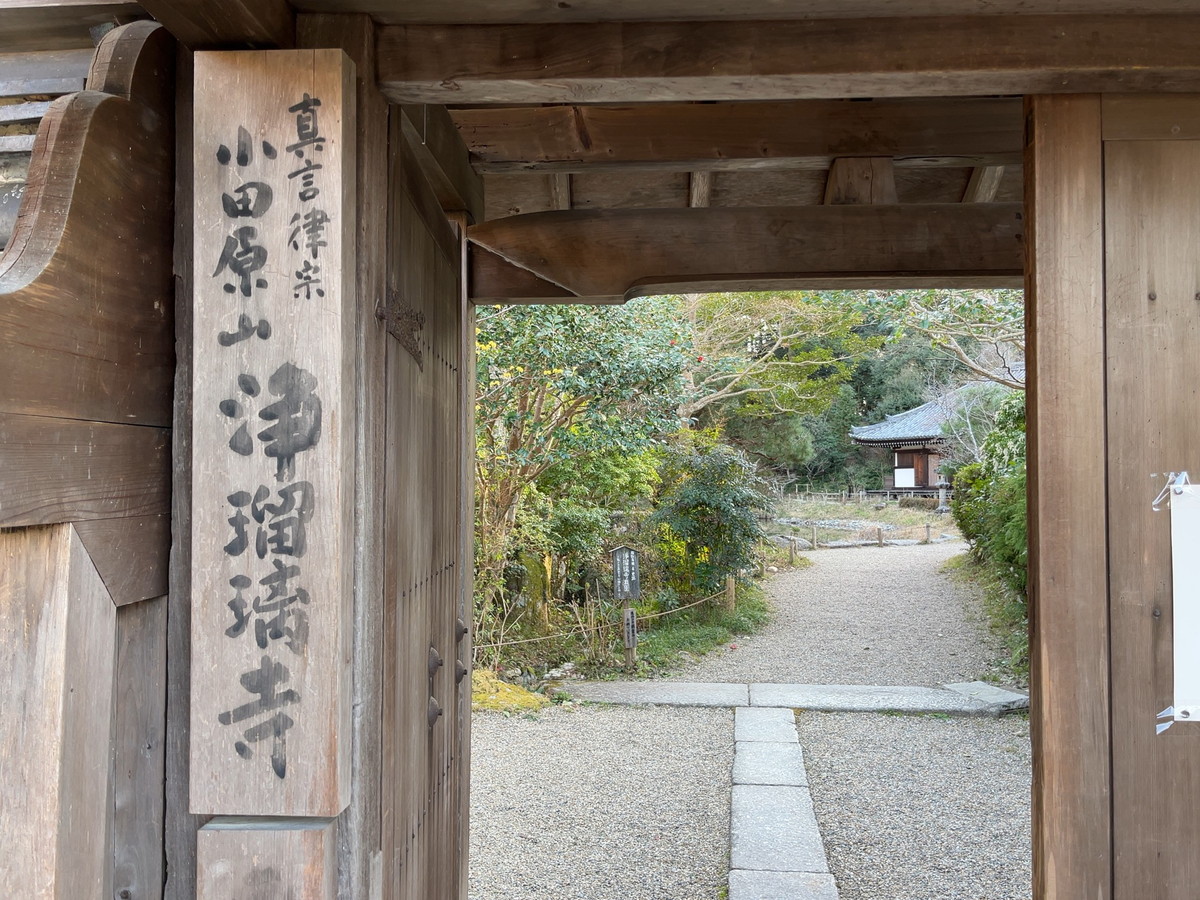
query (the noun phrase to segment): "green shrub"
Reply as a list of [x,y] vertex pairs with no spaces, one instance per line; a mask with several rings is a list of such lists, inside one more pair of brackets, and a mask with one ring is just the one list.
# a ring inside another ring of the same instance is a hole
[[936,510],[939,504],[937,498],[931,497],[901,497],[897,503],[900,508],[922,509],[929,510]]

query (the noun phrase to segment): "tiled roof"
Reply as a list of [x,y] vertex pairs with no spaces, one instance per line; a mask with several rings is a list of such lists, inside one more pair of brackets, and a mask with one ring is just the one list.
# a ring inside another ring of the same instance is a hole
[[998,385],[987,382],[970,382],[914,409],[886,417],[883,422],[850,428],[850,436],[855,443],[870,445],[904,445],[925,443],[934,444],[946,442],[942,426],[955,415],[963,401],[971,391],[977,391],[989,385],[1000,390]]

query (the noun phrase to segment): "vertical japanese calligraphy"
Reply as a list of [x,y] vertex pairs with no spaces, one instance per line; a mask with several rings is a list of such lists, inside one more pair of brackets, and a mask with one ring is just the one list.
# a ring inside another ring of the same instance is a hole
[[191,810],[197,813],[245,816],[337,816],[349,801],[349,683],[354,411],[352,397],[354,230],[353,67],[339,50],[197,54],[194,153],[195,241],[193,451],[193,548],[191,740]]

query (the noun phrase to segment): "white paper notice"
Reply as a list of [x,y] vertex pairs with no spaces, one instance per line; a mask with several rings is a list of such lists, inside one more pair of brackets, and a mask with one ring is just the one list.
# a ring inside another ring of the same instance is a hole
[[1171,529],[1173,585],[1174,717],[1176,721],[1200,720],[1200,485],[1183,485],[1171,488]]

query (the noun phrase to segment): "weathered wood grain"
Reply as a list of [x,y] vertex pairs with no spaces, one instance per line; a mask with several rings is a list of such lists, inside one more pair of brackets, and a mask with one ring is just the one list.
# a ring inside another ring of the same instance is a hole
[[63,50],[39,50],[28,52],[0,52],[0,98],[36,95],[62,95],[83,89],[84,84],[93,53],[89,44],[85,49]]
[[165,513],[159,515],[77,521],[75,527],[114,602],[119,606],[163,596],[168,592],[168,563],[171,540],[170,517]]
[[[493,221],[469,229],[470,241],[550,282],[581,296],[623,295],[632,288],[664,287],[680,282],[703,280],[734,282],[751,278],[803,281],[804,277],[871,277],[883,282],[890,277],[925,279],[930,286],[951,278],[988,284],[1022,274],[1021,210],[1014,204],[845,207],[716,209],[551,212]],[[472,271],[472,289],[475,302],[508,301],[482,279],[483,272]]]
[[122,24],[145,15],[138,3],[123,0],[9,0],[0,11],[0,47],[13,51],[35,51],[83,49],[90,53],[95,43],[98,31],[104,28]]
[[0,756],[5,762],[5,775],[0,790],[7,827],[0,829],[0,880],[28,896],[72,900],[83,897],[112,896],[111,805],[110,771],[117,611],[70,524],[0,532],[0,675],[6,688],[0,715]]
[[973,168],[970,179],[963,195],[963,202],[970,203],[991,202],[995,201],[1005,174],[1005,166],[985,166]]
[[167,425],[171,422],[171,383],[174,361],[171,343],[171,274],[167,253],[154,252],[172,219],[173,134],[168,102],[141,88],[151,76],[170,78],[172,50],[164,34],[143,23],[110,33],[102,45],[106,55],[93,72],[96,84],[136,99],[89,91],[55,101],[41,124],[18,219],[0,262],[0,411],[110,422]]
[[[545,280],[528,270],[518,266],[480,246],[469,248],[471,283],[479,286],[484,295],[523,298],[521,302],[568,303],[576,301],[578,296],[568,289]],[[613,302],[620,302],[623,298],[617,295]]]
[[301,0],[296,6],[327,12],[369,12],[384,24],[425,23],[502,24],[526,22],[575,23],[699,20],[758,20],[908,16],[1006,15],[1103,13],[1120,15],[1135,14],[1187,13],[1195,8],[1188,0],[998,0],[740,0],[735,4],[722,0],[605,0],[459,0],[450,5],[440,0]]
[[177,363],[174,387],[175,404],[172,439],[171,549],[167,628],[167,710],[164,830],[165,900],[194,900],[196,893],[196,835],[206,818],[189,814],[188,803],[190,741],[191,597],[191,540],[192,434],[191,430],[193,335],[193,199],[192,195],[193,123],[193,54],[182,47],[177,52],[176,102],[175,119],[177,131],[173,270],[175,274],[175,336]]
[[236,897],[269,897],[293,900],[333,900],[337,897],[336,880],[336,822],[318,819],[251,820],[222,817],[211,820],[198,833],[198,879],[196,900],[229,900]]
[[484,173],[646,168],[680,171],[728,171],[776,169],[827,169],[835,156],[890,156],[900,165],[931,166],[1019,163],[1022,149],[1020,100],[1005,98],[950,98],[856,101],[852,100],[608,106],[567,106],[454,109],[450,113],[470,151],[477,170]]
[[1029,576],[1033,766],[1033,848],[1035,897],[1112,897],[1109,717],[1109,638],[1105,495],[1096,486],[1105,484],[1103,198],[1099,96],[1030,98],[1027,105],[1030,141],[1025,164],[1028,237],[1027,309],[1028,359]]
[[167,597],[120,607],[116,615],[116,655],[113,745],[114,862],[112,898],[156,898],[162,896],[163,875],[164,751],[166,722],[167,626]]
[[823,203],[830,205],[865,204],[880,205],[896,204],[897,200],[896,182],[893,163],[890,157],[853,157],[835,159],[828,174]]
[[[190,808],[194,813],[289,816],[339,816],[349,801],[351,722],[351,644],[353,587],[355,243],[355,86],[353,65],[339,49],[197,54],[193,180],[195,207],[194,257],[205,272],[194,283],[192,558],[192,624]],[[244,240],[261,249],[261,269],[237,272],[231,255]],[[226,115],[232,101],[254,137],[240,136]],[[254,185],[243,211],[234,201],[247,183]]]
[[1200,239],[1200,195],[1191,187],[1200,184],[1200,141],[1105,141],[1105,246],[1109,548],[1111,650],[1114,898],[1139,897],[1148,900],[1183,900],[1194,896],[1200,876],[1200,859],[1192,850],[1200,840],[1200,733],[1189,722],[1156,736],[1156,714],[1173,703],[1173,635],[1170,522],[1151,509],[1145,474],[1196,469],[1200,426],[1188,403],[1200,374],[1198,301],[1200,262],[1193,251]]
[[298,42],[303,46],[338,46],[354,60],[357,73],[357,175],[355,368],[354,379],[355,401],[359,413],[355,432],[354,531],[354,648],[352,772],[351,803],[338,820],[338,891],[342,900],[380,900],[382,888],[382,802],[384,795],[381,767],[384,529],[385,369],[387,330],[376,314],[376,306],[386,299],[386,261],[388,253],[388,105],[373,83],[375,27],[368,17],[360,16],[301,16],[298,21]]
[[170,432],[164,429],[115,425],[0,413],[0,526],[21,526],[133,516],[159,515],[168,512],[170,501]]
[[706,207],[710,205],[712,192],[712,174],[707,172],[692,172],[689,176],[689,187],[688,206],[694,208]]
[[1006,17],[959,16],[787,21],[661,22],[491,26],[388,26],[380,30],[378,78],[383,92],[395,102],[449,102],[464,104],[810,99],[1057,93],[1089,91],[1186,91],[1200,88],[1200,62],[1193,50],[1200,37],[1200,15],[1062,16],[1029,15]]
[[1136,94],[1132,95],[1107,95],[1102,98],[1103,134],[1105,141],[1120,140],[1200,140],[1200,97],[1193,95],[1172,96],[1166,95]]
[[401,105],[398,110],[403,126],[403,133],[423,173],[433,188],[444,212],[465,211],[473,223],[483,221],[483,179],[472,166],[469,151],[444,106],[424,105]]
[[290,48],[295,44],[295,15],[287,0],[192,0],[183,4],[176,0],[142,0],[141,7],[160,22],[183,44],[192,49],[229,48]]
[[551,201],[553,210],[569,210],[573,207],[572,196],[572,178],[570,174],[560,173],[550,176]]

